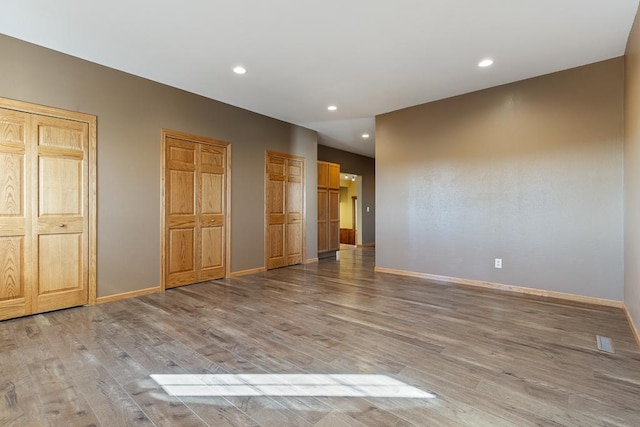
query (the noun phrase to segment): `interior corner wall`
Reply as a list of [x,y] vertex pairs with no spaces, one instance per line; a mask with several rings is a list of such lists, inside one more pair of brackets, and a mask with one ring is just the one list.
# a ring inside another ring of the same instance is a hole
[[[624,58],[610,60],[376,116],[376,199],[378,207],[376,229],[376,266],[385,268],[527,287],[615,300],[623,300],[623,172]],[[503,259],[503,269],[494,269],[494,258]]]
[[624,154],[625,162],[624,166],[625,176],[624,182],[625,194],[625,261],[624,298],[625,304],[634,322],[636,330],[640,331],[640,23],[637,15],[629,36],[625,59],[625,145]]
[[376,233],[375,229],[376,213],[376,180],[375,171],[376,159],[344,151],[330,147],[318,144],[318,160],[340,164],[341,171],[358,175],[362,177],[362,245],[370,245],[376,243]]
[[317,258],[317,211],[316,182],[317,136],[316,132],[174,88],[137,77],[12,38],[0,34],[0,51],[3,55],[0,70],[0,96],[12,99],[97,115],[98,243],[97,277],[99,297],[160,286],[161,186],[161,129],[166,128],[230,142],[232,155],[231,170],[231,237],[231,272],[264,267],[264,185],[265,151],[269,150],[303,156],[306,160],[306,218],[307,258]]

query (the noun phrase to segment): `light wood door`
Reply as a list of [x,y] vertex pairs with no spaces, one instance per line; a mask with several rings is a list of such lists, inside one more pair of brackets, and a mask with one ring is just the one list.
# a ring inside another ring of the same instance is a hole
[[328,203],[329,225],[329,234],[328,239],[329,247],[329,251],[335,251],[340,249],[340,189],[328,189]]
[[164,285],[168,288],[225,277],[227,273],[228,235],[227,190],[228,180],[228,143],[169,131],[165,131],[163,138],[165,147],[164,186]]
[[303,187],[304,165],[304,161],[291,158],[287,159],[286,190],[286,243],[287,265],[293,265],[303,263],[303,240],[304,228],[303,219],[304,191]]
[[317,188],[318,203],[317,227],[318,231],[318,253],[327,252],[329,249],[329,223],[328,219],[329,215],[328,208],[328,188]]
[[200,275],[199,280],[210,280],[225,277],[226,213],[226,191],[227,167],[226,163],[227,153],[227,147],[199,144],[200,154],[200,167],[198,171],[198,194],[197,201],[199,205],[200,232],[199,243]]
[[[78,121],[0,108],[0,319],[9,318],[85,304],[89,303],[90,261],[90,224],[94,223],[89,211],[90,128],[95,130],[95,121]],[[10,105],[30,108],[34,106],[10,101]],[[35,106],[34,108],[50,111],[54,110]]]
[[267,152],[266,160],[265,219],[265,264],[267,269],[275,268],[302,263],[304,259],[305,234],[304,229],[304,159],[299,157],[280,153]]
[[32,312],[31,260],[28,251],[31,246],[30,232],[31,228],[30,179],[26,161],[29,149],[27,139],[30,118],[28,114],[8,110],[0,109],[0,319],[4,319],[26,315]]
[[32,193],[34,214],[32,245],[36,252],[37,270],[33,272],[37,285],[34,304],[34,311],[39,312],[85,304],[88,302],[88,194],[88,124],[62,119],[34,115],[32,129],[35,144],[31,167],[32,180],[37,186]]
[[340,200],[340,164],[319,161],[317,162],[318,184],[317,192],[318,198],[318,218],[317,222],[318,238],[318,254],[326,252],[339,250],[340,246],[340,212],[339,208]]

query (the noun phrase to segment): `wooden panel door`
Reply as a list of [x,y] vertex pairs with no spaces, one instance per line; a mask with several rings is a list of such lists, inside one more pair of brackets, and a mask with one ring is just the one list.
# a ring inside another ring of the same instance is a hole
[[88,254],[89,250],[88,233],[89,222],[88,217],[88,124],[57,118],[34,115],[31,129],[35,143],[31,166],[32,182],[37,183],[37,188],[32,193],[33,201],[32,206],[37,211],[33,218],[33,234],[31,242],[38,268],[33,273],[37,284],[33,311],[40,312],[85,304],[88,302]]
[[328,218],[328,188],[317,188],[318,206],[317,226],[318,240],[318,253],[327,252],[329,249],[329,238],[328,229],[329,225]]
[[31,314],[83,305],[95,301],[96,285],[95,200],[96,120],[94,116],[0,98],[0,320]]
[[304,228],[303,219],[304,191],[303,187],[304,165],[304,161],[296,159],[287,159],[286,192],[286,222],[287,226],[286,233],[286,243],[287,265],[293,265],[303,263],[303,236]]
[[269,269],[281,267],[288,265],[286,253],[286,191],[286,167],[287,161],[285,158],[274,155],[267,155],[266,168],[266,193],[265,197],[266,215],[266,243],[265,247],[266,255],[266,268]]
[[197,240],[196,201],[196,169],[198,145],[192,142],[170,138],[166,138],[165,147],[165,249],[165,287],[168,288],[197,282]]
[[304,225],[304,159],[299,157],[280,153],[267,152],[266,161],[265,196],[265,265],[267,269],[275,268],[302,263],[304,259],[304,244],[305,240]]
[[319,254],[331,251],[337,251],[340,247],[340,212],[339,208],[340,172],[340,164],[319,161],[317,162],[318,172],[318,220],[317,224],[318,234],[318,252]]
[[340,189],[328,189],[328,203],[329,225],[329,234],[328,239],[329,247],[329,251],[335,251],[340,249],[340,242],[339,238],[340,234]]
[[228,239],[228,143],[171,131],[163,131],[164,151],[165,160],[164,169],[164,227],[163,246],[164,260],[163,264],[164,286],[168,288],[225,277],[227,273]]
[[25,252],[30,245],[31,216],[30,211],[30,176],[26,175],[27,138],[29,115],[0,108],[0,319],[22,316],[31,313],[31,287],[27,285],[29,279],[29,269],[28,265],[29,257]]
[[225,277],[226,218],[226,169],[227,148],[223,147],[199,144],[200,167],[198,171],[197,205],[199,206],[199,245],[200,273],[199,280],[210,280]]

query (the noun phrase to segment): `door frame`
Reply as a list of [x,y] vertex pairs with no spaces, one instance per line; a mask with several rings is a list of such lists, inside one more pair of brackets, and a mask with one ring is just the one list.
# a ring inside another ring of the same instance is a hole
[[75,121],[88,124],[88,182],[88,234],[88,289],[87,304],[96,305],[97,295],[97,116],[89,114],[36,104],[4,98],[0,98],[0,108],[26,113]]
[[269,242],[268,237],[268,227],[269,225],[267,209],[268,197],[268,160],[270,156],[297,160],[303,162],[302,187],[302,213],[301,217],[302,225],[302,264],[305,264],[306,260],[306,234],[307,230],[306,219],[306,209],[307,205],[306,190],[306,169],[307,169],[305,157],[284,153],[267,150],[265,151],[264,170],[264,207],[263,211],[264,229],[264,269],[267,270],[268,266],[268,246]]
[[166,168],[166,142],[167,138],[173,138],[202,144],[215,146],[226,145],[226,160],[225,177],[226,183],[225,187],[226,197],[224,198],[225,208],[224,212],[225,218],[225,278],[230,277],[231,261],[231,153],[231,143],[225,141],[199,136],[192,134],[163,128],[161,131],[161,225],[161,283],[160,288],[162,292],[166,290],[166,240],[165,232],[166,228],[166,213],[165,196],[166,184],[165,180]]

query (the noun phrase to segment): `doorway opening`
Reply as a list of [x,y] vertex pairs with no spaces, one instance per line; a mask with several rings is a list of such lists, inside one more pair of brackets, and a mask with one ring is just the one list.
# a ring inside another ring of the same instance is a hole
[[362,245],[362,235],[361,231],[362,217],[362,177],[358,175],[346,172],[340,171],[340,249],[352,249]]

